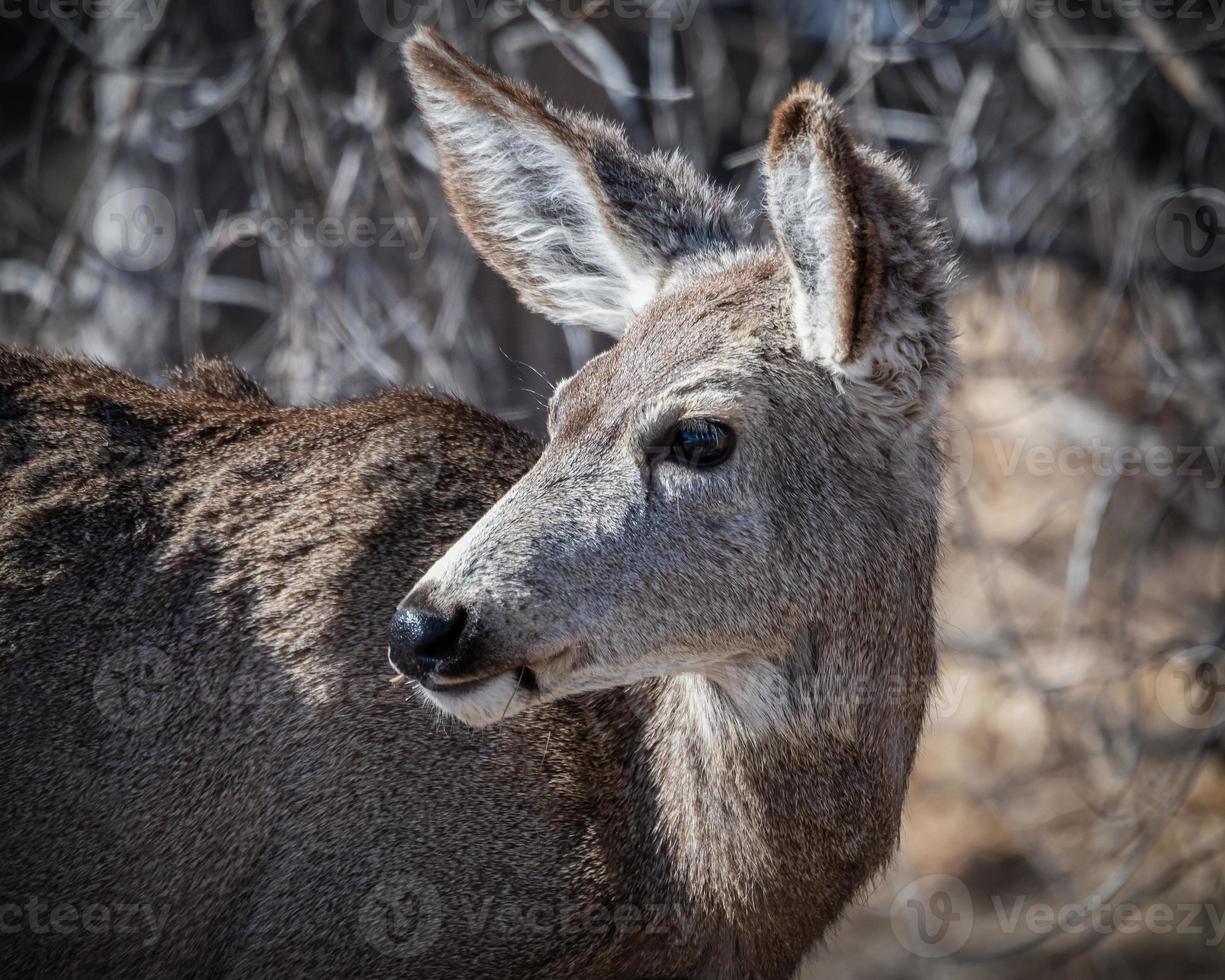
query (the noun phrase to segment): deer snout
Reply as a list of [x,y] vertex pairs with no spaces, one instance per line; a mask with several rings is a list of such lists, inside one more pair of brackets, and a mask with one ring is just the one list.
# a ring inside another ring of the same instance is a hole
[[422,680],[440,674],[461,674],[464,670],[462,662],[465,658],[460,640],[467,617],[462,608],[446,613],[428,608],[411,606],[396,611],[389,626],[389,662],[400,673]]

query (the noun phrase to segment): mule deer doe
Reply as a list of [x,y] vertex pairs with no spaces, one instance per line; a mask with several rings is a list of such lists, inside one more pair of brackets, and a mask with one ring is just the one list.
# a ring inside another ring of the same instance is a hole
[[[932,581],[938,546],[939,414],[956,367],[944,308],[950,265],[920,196],[896,164],[853,143],[828,95],[804,82],[777,108],[763,159],[776,246],[748,247],[733,203],[676,157],[635,154],[617,130],[483,70],[427,30],[405,45],[410,76],[437,147],[444,186],[463,231],[532,309],[623,337],[555,391],[546,446],[454,401],[403,391],[333,407],[279,408],[231,366],[207,361],[163,390],[85,360],[0,352],[0,571],[4,715],[0,778],[2,966],[40,972],[486,976],[787,976],[891,853],[934,668]],[[379,669],[388,615],[413,580],[391,623],[390,661],[416,683],[409,697]]]

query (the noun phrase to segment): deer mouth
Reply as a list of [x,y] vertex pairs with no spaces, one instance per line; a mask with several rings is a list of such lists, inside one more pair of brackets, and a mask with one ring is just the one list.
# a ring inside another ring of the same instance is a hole
[[566,668],[556,662],[565,660],[573,648],[568,646],[562,650],[553,649],[548,657],[535,657],[510,667],[502,666],[483,671],[472,671],[464,675],[440,675],[433,673],[419,679],[417,691],[429,702],[447,714],[473,727],[480,728],[499,723],[550,699],[555,690],[555,681]]
[[504,678],[512,682],[517,692],[532,695],[541,693],[540,672],[548,672],[561,663],[573,650],[573,646],[567,645],[542,656],[536,656],[518,665],[509,668],[500,666],[485,671],[464,676],[449,676],[433,673],[421,679],[418,683],[426,690],[435,695],[459,695],[471,693],[493,681]]
[[470,692],[496,678],[511,675],[517,682],[518,689],[531,693],[539,690],[535,669],[525,665],[517,668],[495,670],[476,676],[454,679],[430,675],[420,681],[421,686],[435,694],[460,694]]

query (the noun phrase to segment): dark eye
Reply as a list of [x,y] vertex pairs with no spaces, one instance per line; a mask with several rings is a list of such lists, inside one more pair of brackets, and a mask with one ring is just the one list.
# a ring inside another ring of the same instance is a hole
[[689,419],[680,423],[673,432],[666,455],[666,459],[692,469],[703,469],[719,465],[729,457],[734,447],[736,437],[730,429],[716,421],[704,419]]

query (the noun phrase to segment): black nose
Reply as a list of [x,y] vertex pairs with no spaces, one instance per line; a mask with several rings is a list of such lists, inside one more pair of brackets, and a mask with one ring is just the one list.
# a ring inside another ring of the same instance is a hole
[[389,660],[394,668],[406,675],[419,677],[436,670],[443,664],[458,659],[459,640],[467,616],[461,608],[449,616],[430,610],[418,608],[405,608],[397,611],[392,618],[389,630]]

